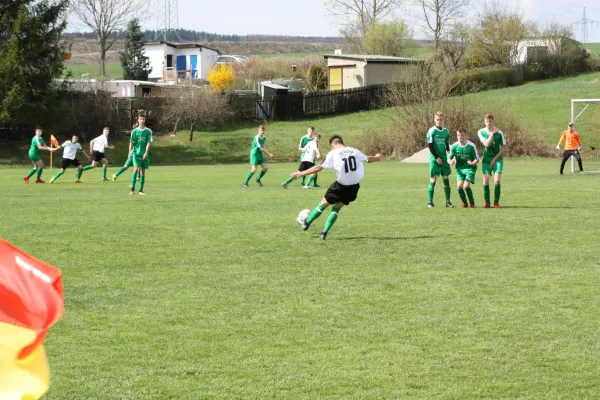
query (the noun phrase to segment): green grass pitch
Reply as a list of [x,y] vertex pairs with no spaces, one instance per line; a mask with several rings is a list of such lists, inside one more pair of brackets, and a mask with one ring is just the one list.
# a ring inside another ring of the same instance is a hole
[[[313,398],[346,399],[598,398],[600,394],[600,320],[600,263],[597,248],[600,174],[556,176],[560,160],[506,160],[500,209],[426,209],[428,165],[408,165],[390,161],[368,165],[357,202],[343,209],[326,242],[317,239],[328,212],[303,233],[294,220],[301,208],[314,208],[335,176],[329,170],[320,176],[320,190],[302,190],[296,182],[286,191],[279,186],[297,164],[274,164],[263,180],[266,187],[241,188],[248,165],[224,165],[150,168],[144,196],[128,196],[129,170],[115,183],[102,183],[100,169],[85,172],[85,184],[77,186],[72,168],[53,185],[23,184],[26,168],[0,169],[0,226],[2,237],[63,271],[66,310],[62,319],[51,329],[45,343],[52,374],[51,392],[44,399],[168,399]],[[481,174],[474,187],[477,202],[482,206]],[[443,205],[443,188],[439,181],[435,195],[437,206]],[[459,203],[452,174],[452,201]]]

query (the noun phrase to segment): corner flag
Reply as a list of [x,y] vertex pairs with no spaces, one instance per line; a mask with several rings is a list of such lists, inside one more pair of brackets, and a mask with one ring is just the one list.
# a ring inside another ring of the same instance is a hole
[[50,144],[55,146],[56,147],[60,147],[58,140],[52,135],[54,134],[51,134],[50,137]]
[[63,297],[63,290],[60,270],[42,262],[34,258],[0,238],[0,313],[0,399],[38,399],[49,390],[49,369],[42,343],[48,330],[61,316],[64,310]]

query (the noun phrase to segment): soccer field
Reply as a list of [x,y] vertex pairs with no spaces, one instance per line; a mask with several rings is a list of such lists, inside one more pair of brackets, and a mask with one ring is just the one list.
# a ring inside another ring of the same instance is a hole
[[[29,169],[0,169],[1,237],[63,271],[66,312],[45,340],[51,371],[51,391],[44,399],[159,399],[318,398],[343,399],[600,398],[600,259],[597,245],[600,174],[556,176],[560,160],[505,160],[500,209],[484,209],[480,173],[474,189],[478,209],[443,209],[443,185],[437,182],[434,209],[427,209],[428,167],[388,161],[367,165],[358,200],[342,210],[326,241],[317,239],[329,211],[303,233],[294,220],[301,208],[314,208],[335,176],[330,170],[319,176],[320,189],[302,190],[295,181],[287,191],[279,186],[298,164],[273,164],[263,180],[265,187],[241,188],[248,165],[153,167],[148,172],[144,196],[128,196],[129,171],[116,182],[102,183],[100,169],[85,172],[85,184],[77,185],[71,168],[54,185],[23,184],[22,177]],[[452,201],[460,205],[452,174]],[[49,181],[51,173],[46,169],[43,178]]]

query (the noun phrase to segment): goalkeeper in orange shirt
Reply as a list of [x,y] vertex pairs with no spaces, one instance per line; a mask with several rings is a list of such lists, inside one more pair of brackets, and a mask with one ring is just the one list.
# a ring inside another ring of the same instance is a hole
[[578,132],[574,130],[574,123],[569,121],[568,129],[563,132],[559,142],[556,147],[556,150],[559,151],[562,144],[565,143],[561,165],[559,175],[563,175],[564,166],[567,160],[572,156],[574,156],[578,162],[580,173],[584,174],[581,156],[578,151],[581,149],[581,143],[580,138]]

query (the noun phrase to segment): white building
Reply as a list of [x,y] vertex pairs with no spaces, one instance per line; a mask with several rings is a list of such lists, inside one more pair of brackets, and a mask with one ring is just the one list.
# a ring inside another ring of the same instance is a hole
[[219,51],[196,43],[181,43],[158,41],[146,41],[144,44],[145,54],[149,59],[152,70],[149,76],[149,80],[167,82],[176,82],[182,79],[206,79],[209,71],[217,62]]
[[517,64],[533,63],[537,62],[547,55],[556,53],[562,49],[564,49],[567,44],[573,44],[581,47],[581,43],[575,40],[562,36],[557,37],[526,38],[518,43],[516,57],[513,57]]

